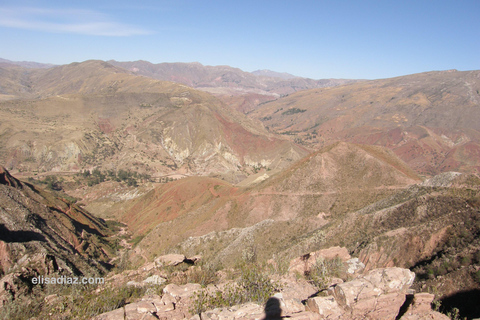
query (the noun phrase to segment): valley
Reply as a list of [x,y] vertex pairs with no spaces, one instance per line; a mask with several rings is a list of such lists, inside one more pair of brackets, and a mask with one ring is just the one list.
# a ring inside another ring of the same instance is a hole
[[[480,71],[437,71],[379,80],[308,79],[265,71],[250,73],[232,67],[174,63],[154,64],[145,61],[125,62],[92,60],[60,66],[20,65],[2,60],[0,66],[0,268],[0,307],[10,319],[17,310],[60,319],[224,319],[243,318],[228,312],[243,310],[245,318],[262,318],[268,297],[281,301],[282,315],[297,319],[386,319],[454,319],[453,314],[470,319],[479,317],[480,265]],[[31,278],[39,276],[102,276],[107,284],[74,289],[31,285]],[[232,301],[227,293],[249,296],[254,284],[264,284],[264,296]],[[349,300],[349,286],[373,289],[380,294]]]

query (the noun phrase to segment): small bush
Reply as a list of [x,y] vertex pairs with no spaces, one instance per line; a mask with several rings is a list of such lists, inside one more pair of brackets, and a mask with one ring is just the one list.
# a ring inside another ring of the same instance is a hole
[[214,292],[210,292],[203,290],[198,293],[195,298],[190,311],[195,314],[199,314],[209,309],[231,306],[248,302],[254,302],[260,304],[264,304],[275,292],[279,290],[279,285],[273,282],[265,272],[257,264],[245,264],[240,271],[240,276],[237,281],[226,286],[223,291],[218,290]]
[[306,274],[307,279],[313,284],[320,290],[326,289],[333,277],[334,278],[340,278],[345,272],[345,267],[342,260],[339,258],[327,259],[319,258],[308,274]]

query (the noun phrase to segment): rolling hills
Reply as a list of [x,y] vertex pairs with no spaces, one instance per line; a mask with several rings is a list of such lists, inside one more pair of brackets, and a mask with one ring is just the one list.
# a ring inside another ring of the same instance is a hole
[[307,146],[317,148],[335,141],[348,141],[356,143],[384,146],[392,150],[413,169],[426,176],[433,175],[446,171],[479,172],[480,92],[480,71],[468,71],[462,72],[451,70],[450,71],[430,72],[393,78],[360,82],[329,88],[308,90],[292,94],[287,97],[261,105],[258,109],[250,113],[250,117],[260,120],[272,132],[279,133]]
[[[331,219],[340,219],[348,212],[354,211],[421,181],[414,172],[409,169],[392,153],[380,148],[343,143],[339,143],[320,150],[298,161],[287,169],[272,175],[256,185],[245,187],[238,187],[220,180],[203,177],[190,177],[158,187],[143,196],[133,200],[123,213],[117,217],[128,225],[134,233],[145,235],[138,247],[146,256],[153,256],[193,236],[202,236],[210,233],[226,232],[235,228],[252,228],[258,224],[267,224],[272,231],[282,230],[269,241],[258,239],[255,243],[262,257],[270,255],[281,246],[290,246],[289,242],[283,243],[282,238],[297,237],[301,234],[306,234],[321,227]],[[237,251],[231,251],[228,258],[223,256],[224,262],[242,253]],[[230,242],[226,241],[222,244],[216,243],[214,251],[217,252]]]
[[25,171],[75,171],[97,167],[105,169],[120,168],[156,175],[161,175],[173,172],[200,174],[232,172],[247,174],[255,167],[282,167],[306,154],[306,149],[271,134],[241,114],[231,110],[209,94],[181,85],[133,75],[123,69],[101,61],[88,61],[45,69],[23,70],[22,81],[18,81],[19,68],[4,69],[3,76],[13,83],[4,90],[10,98],[0,103],[0,115],[3,120],[0,125],[0,140],[1,160],[10,169]]
[[277,73],[266,70],[260,70],[250,73],[228,66],[205,66],[199,63],[164,63],[154,64],[147,61],[134,61],[128,62],[108,61],[113,65],[124,68],[136,74],[145,76],[160,80],[173,81],[213,94],[236,110],[243,112],[247,112],[256,108],[259,104],[276,99],[282,96],[298,91],[314,88],[330,87],[354,81],[346,79],[328,79],[316,80]]

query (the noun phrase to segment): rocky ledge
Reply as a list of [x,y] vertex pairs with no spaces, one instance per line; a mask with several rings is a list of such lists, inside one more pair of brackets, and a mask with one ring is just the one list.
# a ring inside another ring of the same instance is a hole
[[[346,266],[358,265],[353,272],[349,272],[348,281],[333,279],[326,289],[320,291],[311,283],[293,272],[275,279],[280,284],[280,289],[263,305],[255,303],[248,303],[213,309],[194,314],[194,304],[200,292],[217,292],[229,287],[224,284],[210,285],[203,289],[200,284],[188,283],[183,285],[169,284],[164,287],[161,295],[149,295],[136,302],[128,304],[121,308],[96,316],[94,320],[133,319],[180,319],[203,320],[252,319],[262,320],[275,319],[334,319],[338,320],[355,319],[384,319],[398,320],[430,319],[449,320],[447,316],[432,310],[431,305],[435,297],[428,293],[416,293],[410,289],[416,275],[408,269],[398,268],[383,268],[364,271],[358,260],[346,254],[340,256]],[[328,256],[332,251],[343,252],[341,247],[312,253],[308,256],[322,257],[324,253]],[[170,259],[174,256],[156,258],[156,262],[175,263],[183,259]],[[291,272],[299,268],[298,258],[290,263]]]

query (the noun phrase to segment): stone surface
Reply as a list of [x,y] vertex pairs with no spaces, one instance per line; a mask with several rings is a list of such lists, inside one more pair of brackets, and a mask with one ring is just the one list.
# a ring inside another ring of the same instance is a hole
[[[334,285],[329,291],[333,294],[329,296],[313,296],[316,292],[315,288],[304,280],[289,276],[281,278],[281,291],[274,294],[264,306],[254,303],[249,303],[204,311],[201,316],[190,314],[194,293],[202,289],[200,285],[191,283],[184,285],[169,284],[164,288],[162,297],[156,295],[146,296],[140,301],[129,304],[122,308],[97,316],[94,320],[132,319],[134,320],[155,319],[174,320],[178,319],[205,320],[227,320],[244,319],[273,320],[285,318],[299,320],[315,320],[319,319],[342,320],[358,319],[379,320],[396,319],[407,295],[411,293],[408,287],[412,284],[415,274],[407,269],[395,268],[383,268],[372,270],[350,281]],[[400,319],[407,320],[449,320],[446,316],[431,310],[430,304],[435,296],[427,293],[419,293],[414,295],[412,302],[407,310]],[[206,290],[212,293],[224,287],[227,283],[216,285],[209,285]],[[305,306],[301,301],[306,301]]]
[[400,308],[404,303],[406,295],[406,291],[413,282],[415,274],[407,269],[396,268],[373,269],[364,276],[342,284],[336,285],[333,291],[334,297],[339,306],[354,317],[358,317],[368,314],[371,319],[395,319],[399,312]]
[[93,318],[91,319],[94,320],[115,320],[124,319],[125,313],[124,308],[120,308],[109,312],[104,313]]
[[426,319],[435,320],[449,320],[450,318],[443,314],[436,312],[431,309],[431,304],[436,296],[429,293],[418,293],[413,296],[412,302],[409,307],[405,313],[400,319],[405,320],[428,320]]
[[143,283],[156,285],[160,285],[166,282],[167,280],[164,278],[158,275],[154,275],[147,278],[143,281]]
[[347,267],[347,273],[350,274],[357,274],[361,273],[365,269],[365,265],[357,258],[353,258],[346,261]]
[[187,283],[189,284],[182,285],[170,284],[166,286],[163,290],[164,293],[169,295],[175,298],[179,298],[182,299],[190,297],[196,292],[202,289],[200,284]]
[[306,305],[307,311],[309,311],[317,313],[324,318],[333,319],[339,319],[343,312],[343,311],[338,305],[333,296],[329,296],[325,297],[314,297],[307,300]]
[[155,259],[155,263],[159,266],[174,266],[184,262],[186,258],[184,255],[180,254],[170,254],[166,255],[160,256]]

